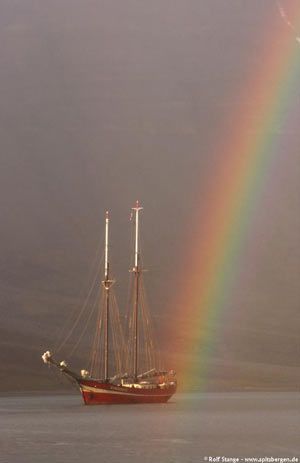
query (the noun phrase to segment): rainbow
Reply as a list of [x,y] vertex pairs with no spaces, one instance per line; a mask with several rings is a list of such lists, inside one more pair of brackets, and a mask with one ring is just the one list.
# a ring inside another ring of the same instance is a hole
[[[187,254],[182,268],[189,269],[187,274],[179,276],[179,294],[176,294],[173,305],[181,316],[184,310],[187,324],[184,329],[184,339],[178,348],[183,352],[182,365],[177,366],[187,389],[196,378],[204,380],[210,352],[214,345],[213,334],[231,296],[234,283],[237,281],[241,268],[241,251],[247,235],[255,218],[255,210],[263,191],[268,186],[267,175],[273,161],[278,154],[278,144],[283,130],[293,112],[293,95],[300,82],[300,47],[288,28],[280,23],[281,37],[274,37],[273,30],[278,30],[278,16],[271,34],[268,30],[262,41],[260,69],[255,69],[239,95],[239,104],[234,114],[230,114],[231,129],[227,128],[217,149],[222,160],[211,180],[207,194],[206,211],[201,210],[201,217],[196,217],[196,229],[184,241],[195,243]],[[293,17],[300,18],[300,9],[298,5]],[[197,387],[202,384],[196,380]],[[187,362],[187,358],[194,359]]]

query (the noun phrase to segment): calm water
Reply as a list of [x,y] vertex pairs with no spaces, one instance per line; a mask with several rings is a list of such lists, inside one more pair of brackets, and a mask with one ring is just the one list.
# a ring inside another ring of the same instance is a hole
[[129,463],[144,462],[174,463],[203,462],[205,456],[225,456],[236,457],[259,456],[280,456],[289,457],[300,456],[300,425],[299,403],[300,395],[296,393],[203,393],[199,394],[177,394],[174,400],[168,404],[97,406],[88,407],[83,405],[79,396],[62,396],[0,397],[0,461],[4,463],[35,463],[90,462]]

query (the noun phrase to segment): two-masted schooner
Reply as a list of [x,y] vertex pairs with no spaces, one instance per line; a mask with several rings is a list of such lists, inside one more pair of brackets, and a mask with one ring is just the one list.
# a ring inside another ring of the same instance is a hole
[[[124,339],[123,332],[114,333],[112,325],[114,317],[111,305],[113,280],[110,274],[109,251],[109,215],[106,211],[105,224],[104,269],[104,277],[102,283],[102,306],[96,324],[96,333],[94,338],[91,365],[90,371],[83,369],[80,374],[72,370],[65,361],[57,362],[50,351],[46,351],[41,357],[46,364],[55,366],[65,375],[77,384],[81,392],[85,404],[158,403],[167,402],[176,390],[177,384],[175,371],[158,368],[155,364],[155,352],[153,353],[154,345],[151,339],[147,339],[147,333],[149,329],[149,319],[145,315],[142,305],[144,294],[142,279],[143,268],[141,264],[139,238],[139,216],[142,209],[138,201],[132,209],[134,222],[134,259],[131,273],[133,278],[132,291],[133,295],[131,299],[127,347],[120,345]],[[113,343],[118,345],[114,349],[122,348],[122,356],[118,353],[118,372],[114,371],[110,361],[111,352]],[[147,358],[147,371],[142,370],[142,357]],[[96,369],[96,364],[99,364],[99,370]],[[142,345],[143,340],[146,345]]]

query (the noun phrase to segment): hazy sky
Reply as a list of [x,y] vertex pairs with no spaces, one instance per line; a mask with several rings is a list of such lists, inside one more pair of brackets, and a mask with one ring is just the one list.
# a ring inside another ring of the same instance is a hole
[[[40,353],[56,341],[53,333],[76,303],[81,288],[85,284],[90,263],[102,232],[104,210],[111,209],[112,250],[120,300],[126,295],[130,208],[138,197],[143,205],[143,234],[149,298],[161,330],[168,330],[178,273],[183,259],[185,237],[194,221],[205,220],[205,192],[222,160],[222,153],[215,149],[225,125],[229,123],[247,76],[262,65],[258,54],[264,34],[274,35],[274,48],[283,24],[274,0],[59,0],[0,0],[0,144],[1,258],[0,389],[50,387],[52,379],[39,360]],[[280,155],[269,174],[267,186],[257,208],[255,223],[247,239],[240,285],[232,296],[232,310],[222,315],[222,337],[216,339],[216,352],[211,361],[228,365],[227,376],[211,378],[212,387],[236,387],[248,381],[250,387],[293,387],[299,380],[299,268],[300,264],[299,181],[299,136],[293,122],[284,133]],[[165,343],[164,348],[176,366],[176,358],[189,353],[176,352]],[[178,337],[184,336],[184,311],[177,321]],[[289,12],[293,3],[283,2]],[[299,104],[299,91],[294,98]]]

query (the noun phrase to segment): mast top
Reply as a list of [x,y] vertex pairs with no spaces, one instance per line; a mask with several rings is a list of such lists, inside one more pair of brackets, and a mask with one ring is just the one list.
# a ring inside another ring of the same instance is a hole
[[109,280],[109,213],[107,209],[105,216],[105,254],[104,273],[104,283],[105,288],[109,288],[109,284],[108,286]]
[[135,213],[135,243],[134,262],[134,272],[138,273],[140,271],[139,266],[139,212],[144,208],[140,206],[138,199],[136,202],[136,206],[131,209],[136,212]]
[[131,210],[134,210],[138,212],[138,211],[143,209],[143,207],[141,207],[139,202],[137,199],[135,206],[131,208],[133,209]]

